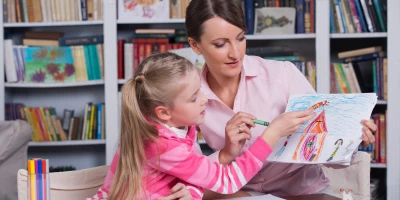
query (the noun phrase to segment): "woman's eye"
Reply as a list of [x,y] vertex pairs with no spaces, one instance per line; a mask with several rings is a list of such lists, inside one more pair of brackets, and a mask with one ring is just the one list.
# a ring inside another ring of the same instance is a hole
[[215,44],[215,47],[217,48],[221,48],[225,45],[223,44]]
[[246,37],[244,35],[243,37],[238,40],[241,41],[242,41],[246,39]]

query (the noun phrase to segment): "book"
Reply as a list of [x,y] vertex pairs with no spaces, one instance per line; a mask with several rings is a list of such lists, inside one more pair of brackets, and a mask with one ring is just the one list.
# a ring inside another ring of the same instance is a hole
[[67,82],[73,82],[76,80],[75,75],[75,71],[71,48],[65,47],[28,47],[24,49],[25,57],[25,81],[29,83],[33,82],[40,83]]

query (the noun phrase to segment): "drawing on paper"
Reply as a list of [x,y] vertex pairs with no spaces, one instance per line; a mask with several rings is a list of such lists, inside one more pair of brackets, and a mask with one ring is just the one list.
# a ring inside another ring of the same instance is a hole
[[119,0],[119,10],[118,14],[120,20],[130,20],[134,19],[138,20],[141,19],[145,19],[164,18],[169,17],[169,3],[171,2],[164,0]]
[[362,141],[362,125],[361,120],[370,118],[372,111],[377,101],[377,97],[375,93],[361,93],[357,94],[320,94],[298,95],[291,95],[288,101],[285,112],[299,111],[304,110],[311,109],[316,113],[315,117],[301,125],[290,137],[285,137],[280,139],[275,146],[271,155],[267,159],[267,161],[289,163],[316,164],[328,163],[332,164],[349,165],[351,160],[351,155]]
[[[311,162],[318,160],[322,148],[324,143],[324,141],[328,132],[325,119],[325,111],[320,112],[314,119],[304,130],[293,156],[293,160],[300,160],[304,162],[306,161]],[[311,106],[315,110],[322,106],[326,106],[329,102],[325,100],[325,101],[317,103]]]
[[333,160],[333,158],[339,149],[341,145],[342,147],[343,143],[343,140],[341,139],[339,139],[335,142],[336,148],[332,154],[328,159],[327,162],[329,162]]
[[350,148],[351,146],[354,142],[352,139],[346,148],[346,152],[342,155],[345,156],[347,156],[350,152],[351,154],[351,149]]

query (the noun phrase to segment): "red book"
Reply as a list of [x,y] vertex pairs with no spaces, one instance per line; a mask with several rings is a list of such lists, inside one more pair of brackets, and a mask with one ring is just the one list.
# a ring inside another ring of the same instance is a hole
[[119,39],[118,42],[118,79],[124,79],[124,46],[125,40],[121,39]]

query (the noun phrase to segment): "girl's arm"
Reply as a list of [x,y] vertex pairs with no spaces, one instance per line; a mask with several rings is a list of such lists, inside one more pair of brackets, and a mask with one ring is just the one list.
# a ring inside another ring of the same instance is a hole
[[149,144],[147,151],[148,164],[153,168],[176,177],[190,184],[224,194],[231,194],[236,192],[246,184],[261,168],[263,163],[272,151],[271,147],[260,136],[248,150],[244,151],[242,155],[238,157],[229,165],[223,165],[216,162],[212,162],[207,156],[199,155],[192,149],[190,145],[174,140],[163,138],[159,138],[159,142],[155,143]]

